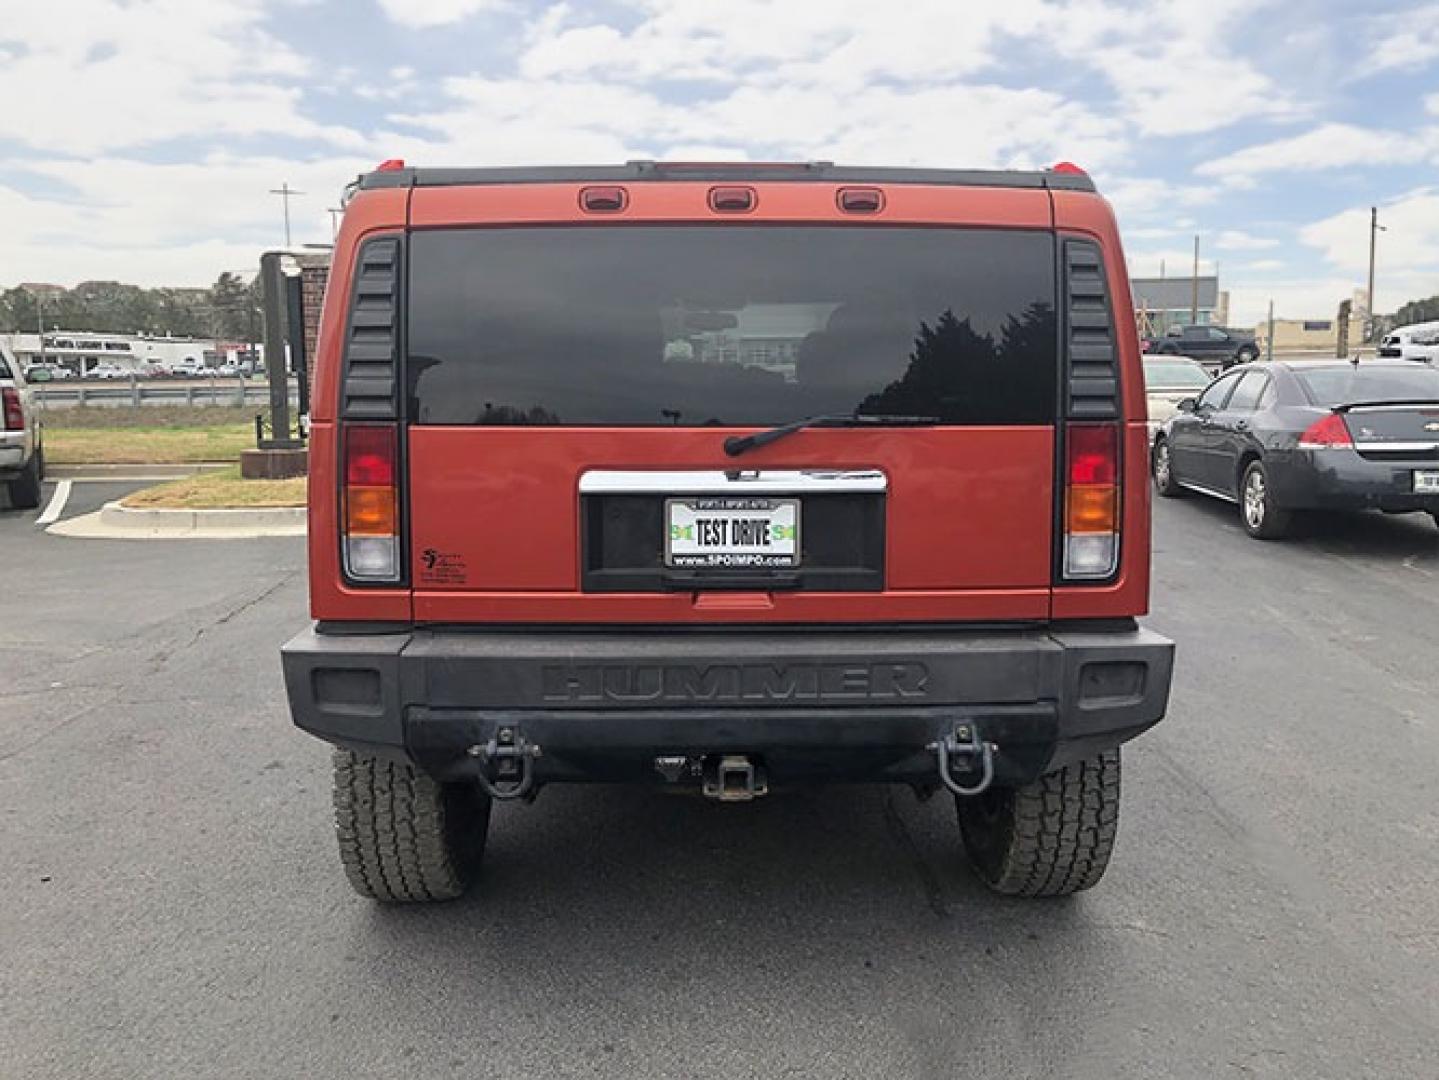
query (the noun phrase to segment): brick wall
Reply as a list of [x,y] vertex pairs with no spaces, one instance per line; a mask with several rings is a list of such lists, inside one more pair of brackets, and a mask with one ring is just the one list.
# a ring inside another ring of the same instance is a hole
[[328,261],[306,261],[302,263],[301,281],[304,324],[304,336],[308,374],[311,393],[313,389],[317,334],[329,269]]

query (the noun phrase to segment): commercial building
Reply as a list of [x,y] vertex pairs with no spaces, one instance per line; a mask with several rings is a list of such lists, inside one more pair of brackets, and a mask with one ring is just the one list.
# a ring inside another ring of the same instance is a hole
[[0,338],[24,368],[41,361],[61,365],[81,376],[99,364],[105,363],[127,370],[140,370],[145,364],[156,363],[167,365],[186,362],[202,366],[215,366],[235,356],[244,346],[212,340],[95,333],[91,332],[54,330],[41,335],[32,333],[0,334]]
[[1219,288],[1218,276],[1201,276],[1197,280],[1197,312],[1195,308],[1195,279],[1191,277],[1131,278],[1131,290],[1136,314],[1140,321],[1140,332],[1159,337],[1172,326],[1193,324],[1206,325],[1226,325],[1229,313],[1229,293]]

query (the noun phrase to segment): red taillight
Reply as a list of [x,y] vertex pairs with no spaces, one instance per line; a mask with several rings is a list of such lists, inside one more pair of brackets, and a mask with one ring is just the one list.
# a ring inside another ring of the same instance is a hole
[[1298,445],[1300,449],[1330,449],[1353,448],[1354,444],[1352,436],[1342,415],[1335,413],[1330,413],[1309,426],[1300,437]]
[[350,426],[345,429],[345,473],[347,485],[377,486],[393,486],[395,474],[395,429],[389,425]]
[[398,434],[395,425],[352,425],[344,428],[342,469],[345,480],[341,525],[346,574],[354,580],[369,582],[395,582],[400,578],[399,497],[397,488],[398,462]]
[[1070,424],[1066,430],[1066,462],[1064,504],[1063,577],[1081,581],[1110,578],[1117,568],[1121,515],[1119,452],[1119,426],[1106,424]]
[[18,390],[11,388],[4,388],[0,393],[0,397],[3,397],[3,408],[4,426],[6,430],[23,430],[25,426],[24,416]]

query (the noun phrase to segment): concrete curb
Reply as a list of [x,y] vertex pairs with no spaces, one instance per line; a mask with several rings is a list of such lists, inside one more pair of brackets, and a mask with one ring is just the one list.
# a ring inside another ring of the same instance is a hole
[[60,536],[94,539],[243,539],[273,536],[305,536],[307,529],[307,511],[303,508],[243,508],[196,510],[174,509],[127,509],[117,501],[105,504],[101,510],[52,525],[47,531]]
[[233,467],[233,463],[216,463],[168,464],[46,464],[45,473],[47,479],[70,479],[130,481],[151,479],[159,481],[178,478]]

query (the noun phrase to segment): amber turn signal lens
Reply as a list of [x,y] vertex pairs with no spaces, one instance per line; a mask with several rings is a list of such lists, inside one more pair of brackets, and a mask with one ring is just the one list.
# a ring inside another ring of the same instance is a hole
[[346,489],[346,532],[352,535],[391,535],[396,533],[395,493],[391,487],[369,487],[351,486]]
[[1113,485],[1087,485],[1071,487],[1067,494],[1066,531],[1070,533],[1106,533],[1117,532],[1117,488]]

